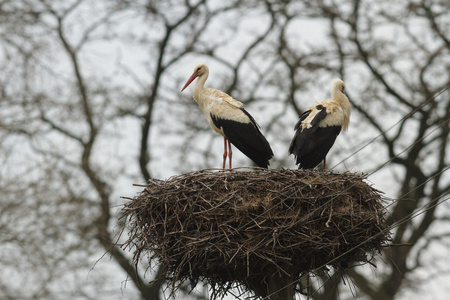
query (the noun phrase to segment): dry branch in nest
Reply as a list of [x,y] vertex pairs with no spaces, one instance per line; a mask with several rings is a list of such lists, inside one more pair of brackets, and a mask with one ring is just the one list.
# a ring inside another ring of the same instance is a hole
[[258,168],[244,171],[234,169],[230,171],[204,170],[173,177],[165,181],[150,180],[139,196],[132,198],[123,208],[123,217],[129,230],[129,238],[122,246],[134,250],[134,261],[136,265],[144,254],[150,259],[156,259],[165,266],[167,280],[171,281],[170,285],[174,290],[187,279],[198,278],[211,285],[214,298],[224,296],[231,285],[236,284],[245,290],[250,290],[258,297],[265,297],[271,294],[270,284],[274,279],[279,283],[292,286],[303,275],[328,267],[341,268],[357,261],[367,262],[366,257],[373,257],[387,241],[389,235],[384,218],[383,198],[380,193],[364,181],[365,176],[347,172],[343,174],[310,170],[267,170]]

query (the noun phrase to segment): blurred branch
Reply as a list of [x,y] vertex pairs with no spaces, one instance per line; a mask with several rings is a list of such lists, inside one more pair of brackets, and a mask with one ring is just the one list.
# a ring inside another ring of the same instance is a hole
[[[147,109],[143,117],[144,122],[142,127],[142,131],[140,147],[139,162],[140,169],[143,176],[146,181],[150,179],[151,177],[150,173],[147,167],[149,160],[149,138],[152,121],[153,108],[158,95],[161,78],[167,67],[164,63],[163,60],[167,52],[166,50],[169,44],[169,40],[174,30],[182,25],[189,17],[193,15],[199,6],[203,5],[205,2],[204,0],[199,2],[193,6],[189,5],[187,11],[184,15],[171,25],[166,19],[165,24],[165,32],[164,36],[160,42],[153,82],[151,91],[146,98]],[[177,59],[179,59],[181,55],[179,55]]]
[[230,95],[236,87],[238,80],[238,72],[241,66],[245,61],[252,50],[262,43],[272,31],[276,23],[275,12],[273,11],[271,3],[269,1],[265,1],[266,6],[271,16],[271,20],[267,29],[260,35],[243,51],[241,56],[236,63],[233,68],[233,80],[225,92]]
[[431,26],[435,32],[442,40],[445,44],[448,49],[450,49],[450,40],[439,27],[439,26],[436,22],[435,14],[433,13],[431,9],[426,3],[424,0],[422,0],[421,7],[422,8],[424,9],[425,13],[425,14],[431,25]]

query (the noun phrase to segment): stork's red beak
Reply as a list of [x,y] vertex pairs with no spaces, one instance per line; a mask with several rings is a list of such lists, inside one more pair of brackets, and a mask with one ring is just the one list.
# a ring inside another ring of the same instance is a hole
[[183,88],[182,88],[181,92],[193,81],[198,77],[198,74],[195,72],[194,72],[187,81]]

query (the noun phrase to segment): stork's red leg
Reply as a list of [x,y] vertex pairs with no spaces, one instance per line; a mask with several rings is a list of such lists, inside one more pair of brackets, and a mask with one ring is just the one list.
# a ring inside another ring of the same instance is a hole
[[229,140],[230,139],[226,139],[228,144],[228,151],[229,165],[230,170],[232,167],[232,151],[231,144]]
[[325,172],[326,168],[326,156],[323,161],[324,162],[323,169]]
[[225,170],[225,167],[227,155],[228,154],[227,151],[227,139],[228,138],[224,137],[224,146],[223,161],[223,170]]

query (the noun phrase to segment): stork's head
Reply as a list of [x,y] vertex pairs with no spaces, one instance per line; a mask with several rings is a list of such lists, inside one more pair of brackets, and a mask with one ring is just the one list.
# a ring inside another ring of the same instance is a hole
[[194,69],[194,74],[195,72],[198,76],[202,76],[202,75],[209,72],[209,68],[204,64],[199,64],[197,65],[196,65]]
[[195,66],[193,74],[189,78],[184,86],[181,91],[182,91],[191,83],[198,77],[200,77],[206,74],[206,76],[208,75],[209,71],[208,67],[204,64],[199,64]]
[[333,80],[331,84],[331,93],[334,99],[335,98],[336,98],[339,92],[345,95],[345,84],[341,79],[337,78]]

